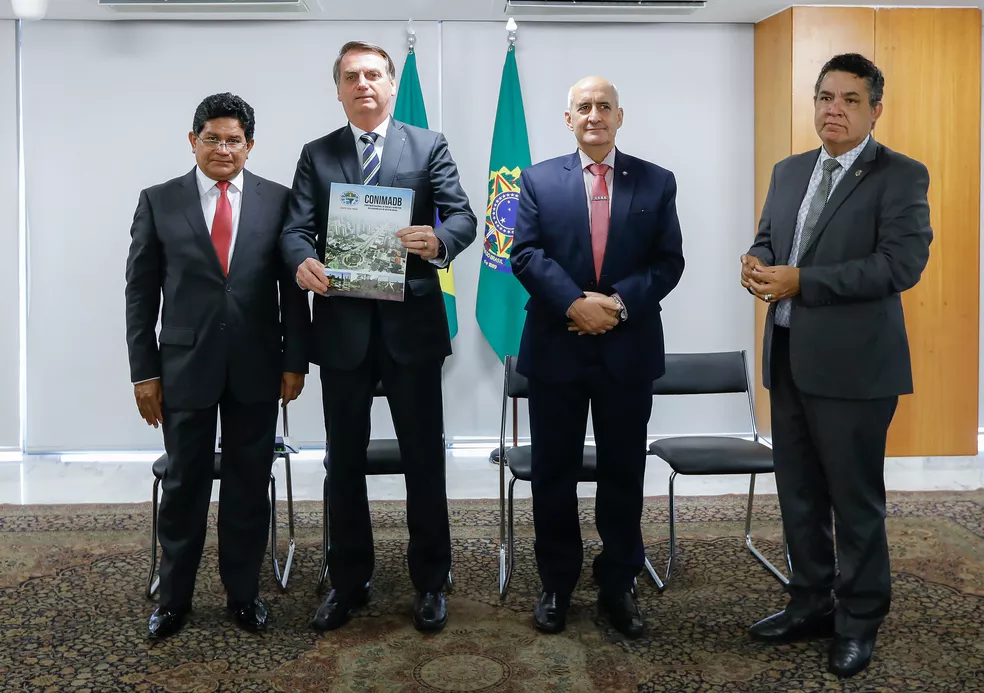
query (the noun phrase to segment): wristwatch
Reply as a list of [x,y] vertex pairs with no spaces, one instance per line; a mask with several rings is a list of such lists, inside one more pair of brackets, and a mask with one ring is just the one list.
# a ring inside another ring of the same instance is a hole
[[623,321],[627,320],[627,310],[625,306],[618,293],[616,293],[611,296],[618,306],[619,311],[618,315],[620,320]]

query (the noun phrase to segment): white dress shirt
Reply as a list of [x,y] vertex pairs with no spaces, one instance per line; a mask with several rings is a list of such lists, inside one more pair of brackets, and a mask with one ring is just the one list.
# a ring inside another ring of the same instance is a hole
[[[209,232],[211,234],[217,203],[221,193],[217,186],[215,181],[205,175],[200,168],[196,168],[196,176],[202,209],[206,225]],[[236,242],[241,211],[242,194],[244,175],[242,169],[230,182],[227,194],[232,210],[232,236],[229,253],[228,262],[230,267]]]
[[[372,131],[378,135],[374,144],[374,150],[380,161],[382,161],[383,151],[390,121],[390,117],[386,119]],[[366,134],[367,131],[361,129],[350,122],[349,125],[354,136],[359,160],[361,166],[366,147],[366,143],[361,140],[362,135]],[[438,256],[428,261],[432,264],[440,268],[444,268],[448,264],[447,259],[447,248],[442,244],[440,244]]]

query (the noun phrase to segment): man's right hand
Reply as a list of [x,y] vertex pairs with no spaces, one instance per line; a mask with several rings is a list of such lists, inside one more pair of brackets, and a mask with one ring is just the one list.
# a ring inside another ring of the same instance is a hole
[[610,297],[599,294],[593,294],[586,297],[578,298],[568,311],[568,317],[573,321],[572,332],[576,328],[579,334],[600,335],[614,328],[619,322],[617,315],[618,306]]
[[299,286],[303,289],[311,291],[323,296],[329,288],[329,284],[327,278],[324,273],[324,265],[314,258],[308,258],[297,268],[296,279]]
[[160,378],[134,384],[134,395],[139,412],[146,422],[157,429],[162,422],[162,391]]
[[740,256],[741,262],[741,285],[751,292],[750,284],[752,280],[751,272],[768,266],[757,257],[753,255],[745,254]]

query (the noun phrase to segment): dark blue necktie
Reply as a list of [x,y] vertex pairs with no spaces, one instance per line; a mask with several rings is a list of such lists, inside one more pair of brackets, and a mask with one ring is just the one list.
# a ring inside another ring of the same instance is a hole
[[360,139],[365,145],[362,158],[362,169],[363,181],[365,185],[377,185],[378,183],[380,164],[380,159],[375,149],[374,144],[378,136],[376,132],[371,132],[360,135]]

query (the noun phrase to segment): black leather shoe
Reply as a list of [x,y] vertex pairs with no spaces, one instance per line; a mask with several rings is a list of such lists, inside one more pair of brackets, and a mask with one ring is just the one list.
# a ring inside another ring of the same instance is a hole
[[268,618],[268,607],[258,598],[248,602],[236,602],[231,600],[227,601],[227,606],[234,619],[239,626],[247,631],[258,632],[265,630]]
[[312,628],[321,631],[327,631],[339,628],[347,623],[350,619],[351,611],[366,604],[369,598],[369,589],[368,585],[354,593],[343,595],[333,588],[330,593],[319,608],[312,622]]
[[850,638],[836,637],[829,651],[828,670],[839,677],[851,677],[863,671],[869,664],[873,653],[875,638],[858,639]]
[[834,607],[830,605],[819,610],[796,616],[792,616],[785,610],[760,621],[749,628],[749,634],[755,639],[766,642],[779,643],[785,643],[811,639],[828,638],[834,636]]
[[612,626],[621,633],[632,640],[638,638],[643,634],[644,624],[643,616],[636,603],[632,591],[610,594],[603,591],[599,593],[599,606],[601,610],[607,613]]
[[540,631],[546,633],[558,633],[564,630],[566,623],[566,617],[570,602],[570,596],[543,591],[541,594],[533,613],[535,627]]
[[150,617],[148,627],[148,634],[151,639],[164,639],[177,632],[183,625],[188,610],[173,610],[162,607],[158,607]]
[[432,632],[441,630],[447,622],[448,616],[444,592],[428,592],[418,595],[413,608],[413,625],[419,631]]

